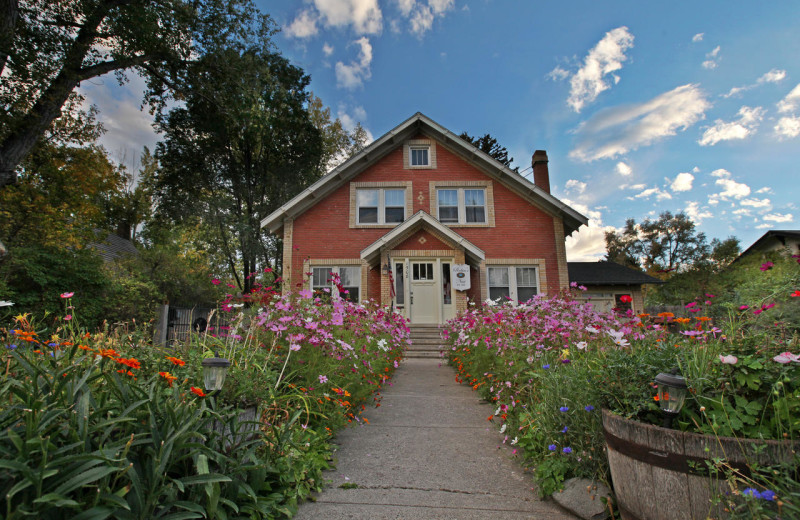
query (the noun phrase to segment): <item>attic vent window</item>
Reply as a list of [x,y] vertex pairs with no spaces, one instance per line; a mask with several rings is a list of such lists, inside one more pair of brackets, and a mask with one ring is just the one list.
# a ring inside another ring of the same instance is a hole
[[430,166],[429,147],[427,146],[422,147],[418,146],[410,147],[410,161],[412,167],[426,167]]

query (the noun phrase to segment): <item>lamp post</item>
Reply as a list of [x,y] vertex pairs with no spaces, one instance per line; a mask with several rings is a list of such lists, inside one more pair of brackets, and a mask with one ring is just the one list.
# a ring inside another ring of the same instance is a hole
[[204,380],[204,384],[205,390],[213,395],[220,391],[224,383],[230,363],[228,359],[218,357],[218,353],[215,352],[215,357],[203,359],[202,363]]
[[673,419],[678,415],[684,403],[688,388],[686,384],[685,378],[678,374],[678,369],[676,368],[669,373],[660,373],[655,377],[654,381],[658,386],[658,403],[664,417],[663,423],[663,427],[668,428],[672,428]]

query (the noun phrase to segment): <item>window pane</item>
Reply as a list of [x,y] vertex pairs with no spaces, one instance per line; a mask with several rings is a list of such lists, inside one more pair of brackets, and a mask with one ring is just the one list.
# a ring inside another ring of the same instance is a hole
[[442,263],[442,278],[443,300],[443,304],[452,304],[451,285],[451,278],[450,263]]
[[354,286],[360,286],[360,267],[340,267],[339,270],[340,281],[341,285],[345,287]]
[[484,190],[465,190],[465,204],[468,206],[484,206]]
[[388,207],[394,206],[403,207],[405,206],[405,190],[385,190],[385,206]]
[[451,207],[439,207],[439,221],[446,223],[458,223],[458,207],[449,208]]
[[484,207],[466,207],[465,210],[466,223],[481,223],[485,222],[485,212]]
[[527,287],[536,287],[536,268],[530,267],[516,267],[517,286],[520,287],[524,286]]
[[489,295],[490,299],[495,300],[499,298],[501,303],[507,300],[510,296],[509,287],[489,287]]
[[378,190],[357,190],[357,203],[358,207],[378,207]]
[[411,148],[411,166],[424,166],[428,165],[428,148]]
[[412,276],[413,280],[419,280],[419,264],[413,264],[413,272]]
[[507,291],[509,284],[509,275],[508,268],[504,267],[499,268],[488,268],[488,282],[490,287],[505,287]]
[[395,275],[394,279],[395,283],[395,300],[397,305],[404,305],[404,273],[403,264],[397,263],[399,264],[395,264]]
[[445,206],[458,206],[458,194],[457,190],[438,190],[438,202],[440,207]]
[[318,268],[316,267],[312,269],[313,275],[312,285],[314,289],[325,287],[329,287],[331,278],[332,268]]
[[340,293],[340,296],[344,299],[346,299],[355,303],[359,302],[360,293],[359,291],[359,287],[351,287],[343,286],[346,292]]
[[378,223],[378,207],[369,207],[365,208],[363,207],[359,209],[359,223]]
[[385,223],[399,223],[404,221],[404,208],[400,207],[401,208],[385,208]]
[[537,294],[537,287],[518,287],[517,290],[518,300],[523,303],[529,300]]

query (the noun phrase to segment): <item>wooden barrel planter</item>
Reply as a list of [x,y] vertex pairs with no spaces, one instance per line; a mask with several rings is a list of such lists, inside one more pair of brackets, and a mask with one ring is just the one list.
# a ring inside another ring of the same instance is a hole
[[721,506],[713,508],[710,500],[716,491],[723,493],[727,490],[724,475],[709,476],[707,460],[723,457],[732,468],[746,470],[748,462],[763,465],[793,463],[795,450],[800,449],[800,442],[727,438],[683,432],[629,420],[603,409],[603,426],[612,481],[618,507],[624,520],[670,520],[718,518],[726,516]]

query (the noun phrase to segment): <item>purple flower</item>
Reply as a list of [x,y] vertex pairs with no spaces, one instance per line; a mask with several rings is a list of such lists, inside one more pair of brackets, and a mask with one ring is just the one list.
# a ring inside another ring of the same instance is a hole
[[556,450],[557,448],[555,444],[552,444],[548,446],[548,450],[551,451],[551,452]]
[[562,450],[562,451],[564,454],[568,454],[572,452],[572,451],[571,447],[564,447]]
[[775,498],[775,493],[771,490],[767,489],[761,493],[761,498],[768,501],[773,501]]
[[594,406],[590,405],[585,406],[585,408],[586,412],[590,412],[594,410],[595,409]]
[[561,433],[567,433],[568,429],[568,428],[566,425],[561,431]]
[[747,488],[741,493],[745,496],[749,496],[755,498],[762,498],[762,495],[756,489],[752,488]]
[[562,412],[567,412],[569,409],[569,407],[565,406],[563,406],[558,409]]
[[543,364],[543,369],[548,369],[550,368],[550,364],[545,364],[544,366]]

